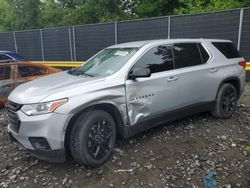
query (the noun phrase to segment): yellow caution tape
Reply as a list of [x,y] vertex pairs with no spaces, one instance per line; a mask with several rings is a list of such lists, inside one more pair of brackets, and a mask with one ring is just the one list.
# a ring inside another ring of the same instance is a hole
[[247,62],[246,70],[249,71],[250,71],[250,62]]
[[77,67],[83,64],[84,63],[86,62],[82,62],[68,61],[31,61],[32,63],[37,64],[41,64],[53,67]]

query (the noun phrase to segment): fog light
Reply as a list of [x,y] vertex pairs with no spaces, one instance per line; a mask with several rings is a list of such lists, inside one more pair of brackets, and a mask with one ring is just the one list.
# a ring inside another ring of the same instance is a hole
[[49,150],[51,149],[49,145],[47,140],[45,138],[41,137],[29,137],[29,140],[31,144],[35,149],[40,150]]

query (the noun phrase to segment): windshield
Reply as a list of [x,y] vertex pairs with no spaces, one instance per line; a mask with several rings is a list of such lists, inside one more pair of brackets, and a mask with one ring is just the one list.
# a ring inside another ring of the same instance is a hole
[[79,67],[68,72],[71,74],[79,75],[96,76],[108,76],[114,73],[119,70],[122,66],[126,64],[129,59],[137,52],[138,48],[109,48],[111,49],[106,49],[102,51],[88,61],[86,63]]

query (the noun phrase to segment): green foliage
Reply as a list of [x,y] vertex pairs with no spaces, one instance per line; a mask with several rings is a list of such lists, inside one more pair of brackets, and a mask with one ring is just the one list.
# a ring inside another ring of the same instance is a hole
[[152,0],[135,0],[134,7],[132,8],[132,12],[138,17],[140,18],[145,17],[162,16],[172,14],[174,9],[180,7],[181,5],[179,0],[156,0],[158,1]]
[[7,0],[7,2],[11,9],[12,14],[11,17],[11,23],[12,21],[11,29],[15,30],[18,29],[31,29],[36,28],[40,26],[39,24],[40,4],[41,4],[40,0],[24,0],[26,1],[20,0]]
[[173,14],[195,13],[220,10],[250,6],[250,0],[169,0],[0,0],[0,31],[20,30],[27,29],[41,28],[63,26],[76,25],[89,23],[106,22],[110,22],[120,20],[168,15]]
[[182,5],[181,7],[177,8],[175,8],[174,12],[177,14],[194,13],[207,12],[219,10],[224,10],[228,9],[239,8],[243,7],[250,6],[250,1],[246,0],[204,0],[179,0],[179,1]]
[[0,31],[12,30],[11,29],[12,14],[11,9],[8,4],[5,0],[0,0]]

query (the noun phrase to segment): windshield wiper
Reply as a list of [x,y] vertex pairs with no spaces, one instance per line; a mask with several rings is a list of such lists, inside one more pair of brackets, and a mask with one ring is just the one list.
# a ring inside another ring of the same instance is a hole
[[82,75],[90,77],[94,77],[92,76],[94,75],[83,72],[79,72],[78,75]]
[[82,71],[80,71],[76,69],[72,69],[66,72],[70,73],[69,74],[77,76],[82,75],[89,77],[93,77],[93,75],[86,73]]

